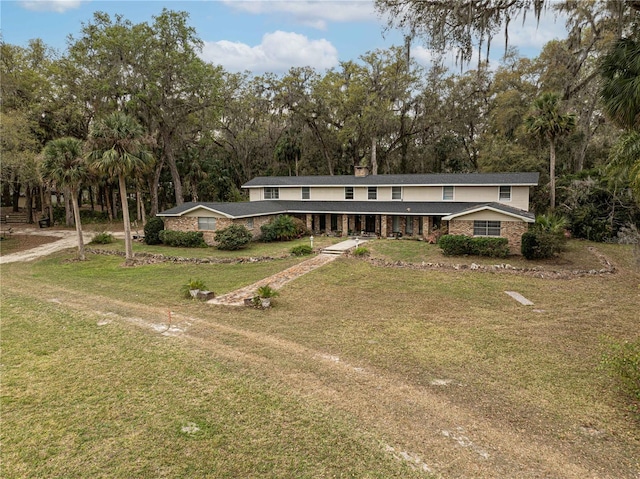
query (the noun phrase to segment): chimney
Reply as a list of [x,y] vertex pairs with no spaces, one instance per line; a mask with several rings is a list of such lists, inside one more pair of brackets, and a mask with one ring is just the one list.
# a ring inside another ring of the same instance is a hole
[[366,166],[356,166],[354,167],[355,173],[355,177],[365,177],[369,175],[369,168]]

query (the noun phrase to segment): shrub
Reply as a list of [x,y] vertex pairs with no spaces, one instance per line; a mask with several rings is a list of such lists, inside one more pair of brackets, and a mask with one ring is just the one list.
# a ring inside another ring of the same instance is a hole
[[564,218],[552,215],[541,215],[536,218],[536,222],[530,230],[523,234],[521,242],[521,252],[526,259],[543,259],[550,258],[561,252],[566,244],[565,227],[567,223]]
[[297,256],[302,256],[311,254],[313,250],[312,249],[310,245],[300,245],[293,247],[290,251],[292,255]]
[[476,237],[471,239],[471,254],[481,256],[503,258],[507,257],[509,254],[508,238],[498,237]]
[[114,242],[115,240],[114,236],[109,233],[105,232],[101,232],[101,233],[96,234],[90,242],[90,244],[109,244]]
[[183,296],[188,299],[192,299],[194,298],[191,294],[190,290],[199,290],[204,291],[207,289],[203,281],[199,279],[189,279],[189,281],[182,286]]
[[635,407],[635,412],[640,415],[640,338],[634,341],[621,343],[612,341],[607,352],[604,353],[601,362],[602,367],[610,372],[618,384],[621,392],[630,398]]
[[443,254],[447,256],[458,256],[467,254],[471,254],[471,240],[472,238],[465,235],[443,235],[438,239],[438,244],[443,251]]
[[368,256],[370,253],[369,249],[365,247],[361,246],[355,248],[353,254],[356,256],[361,257]]
[[168,230],[163,230],[159,233],[159,237],[163,244],[175,247],[206,247],[207,245],[204,241],[202,232],[187,232]]
[[257,291],[259,297],[262,298],[273,298],[279,296],[279,292],[271,287],[270,285],[266,285],[259,287]]
[[215,240],[217,243],[217,248],[221,250],[237,250],[245,247],[252,239],[252,235],[244,225],[233,224],[228,227],[216,232],[215,236]]
[[292,217],[288,215],[280,215],[268,223],[261,226],[262,237],[262,241],[268,242],[277,241],[289,241],[293,239],[302,237],[306,231],[304,224],[301,220]]
[[144,240],[145,244],[150,245],[154,245],[159,244],[162,242],[159,235],[162,230],[164,230],[164,223],[162,219],[158,217],[151,217],[147,222],[144,227]]
[[471,255],[503,258],[509,255],[508,239],[501,237],[471,237],[463,235],[444,235],[439,239],[438,244],[442,249],[444,255],[449,256]]

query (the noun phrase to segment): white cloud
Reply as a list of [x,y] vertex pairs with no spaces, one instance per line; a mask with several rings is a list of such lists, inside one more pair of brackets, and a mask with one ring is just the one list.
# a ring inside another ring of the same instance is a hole
[[79,8],[83,1],[84,0],[24,0],[19,3],[26,9],[33,11],[51,11],[59,13],[64,13],[65,11]]
[[269,0],[223,0],[228,6],[238,11],[253,14],[284,14],[289,16],[299,23],[314,28],[323,30],[327,28],[327,22],[377,21],[377,17],[372,0],[317,0],[313,1],[305,0],[291,1]]
[[320,70],[338,65],[338,56],[336,48],[326,39],[312,40],[303,35],[291,32],[276,31],[264,35],[260,44],[255,46],[250,46],[244,43],[227,41],[205,42],[201,56],[204,60],[221,65],[228,71],[237,72],[248,70],[256,74],[266,72],[280,73],[288,71],[292,67],[310,66]]

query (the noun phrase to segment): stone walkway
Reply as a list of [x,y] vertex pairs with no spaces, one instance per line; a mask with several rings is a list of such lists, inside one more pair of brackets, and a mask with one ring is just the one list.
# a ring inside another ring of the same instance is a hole
[[269,285],[274,289],[279,289],[287,283],[336,259],[339,255],[322,253],[316,256],[250,285],[215,298],[206,302],[209,304],[218,304],[234,306],[244,306],[244,299],[249,299],[255,296],[258,288],[262,286]]
[[331,262],[348,250],[366,242],[366,240],[361,240],[349,239],[323,249],[321,253],[316,256],[278,273],[250,285],[207,301],[208,304],[214,304],[234,306],[243,306],[245,299],[253,298],[256,294],[259,287],[268,285],[275,289],[279,289],[287,283],[305,274]]

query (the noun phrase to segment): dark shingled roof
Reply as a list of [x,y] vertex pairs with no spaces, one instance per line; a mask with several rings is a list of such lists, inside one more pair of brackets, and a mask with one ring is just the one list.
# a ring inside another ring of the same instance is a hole
[[491,207],[495,209],[527,218],[534,218],[531,213],[499,203],[487,202],[419,202],[387,201],[299,201],[277,200],[266,200],[262,201],[229,203],[199,203],[189,202],[162,212],[157,216],[181,216],[186,213],[200,208],[204,208],[231,218],[238,218],[288,213],[331,214],[375,214],[408,215],[443,216],[461,213],[467,210],[471,211],[480,207]]
[[498,185],[527,185],[534,186],[538,184],[539,172],[521,172],[519,173],[478,173],[456,174],[411,174],[389,175],[370,175],[363,177],[356,177],[352,175],[324,176],[279,176],[257,177],[244,184],[241,188],[274,187],[329,186],[444,186],[481,185],[493,186]]

